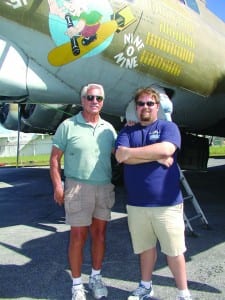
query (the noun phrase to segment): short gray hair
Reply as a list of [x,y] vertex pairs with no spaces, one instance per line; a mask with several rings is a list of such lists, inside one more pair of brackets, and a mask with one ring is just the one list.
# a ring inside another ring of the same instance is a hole
[[99,84],[95,83],[90,83],[86,85],[81,89],[81,97],[83,97],[87,96],[87,93],[90,88],[96,88],[101,90],[101,95],[102,93],[101,97],[102,95],[104,100],[105,96],[105,94],[103,86]]

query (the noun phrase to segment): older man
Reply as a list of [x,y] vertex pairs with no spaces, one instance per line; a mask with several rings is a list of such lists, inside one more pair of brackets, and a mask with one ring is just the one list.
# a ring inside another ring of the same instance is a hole
[[[111,182],[111,154],[114,149],[114,145],[116,137],[116,133],[112,125],[101,118],[99,114],[103,106],[105,96],[103,87],[98,84],[89,84],[81,89],[81,102],[83,109],[80,113],[64,121],[58,128],[53,139],[53,146],[50,161],[50,172],[54,190],[54,200],[60,205],[65,204],[66,221],[71,227],[69,249],[69,259],[73,281],[72,292],[72,300],[86,300],[84,287],[82,283],[81,272],[83,257],[83,250],[89,231],[91,236],[92,273],[89,279],[89,286],[95,299],[99,299],[107,296],[108,292],[101,278],[101,271],[105,250],[106,230],[107,222],[110,218],[111,209],[114,203],[114,186]],[[64,154],[65,191],[61,182],[61,159]]]

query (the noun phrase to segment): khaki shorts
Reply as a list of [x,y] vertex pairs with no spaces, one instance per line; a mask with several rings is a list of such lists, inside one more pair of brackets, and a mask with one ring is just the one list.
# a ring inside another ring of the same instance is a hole
[[175,256],[180,255],[186,251],[184,229],[185,231],[185,227],[183,217],[183,204],[173,206],[169,207],[139,207],[131,206],[127,205],[128,219],[128,224],[131,235],[132,242],[134,251],[137,255],[147,250],[155,247],[158,239],[162,252],[169,256]]
[[65,185],[65,192],[64,201],[66,217],[66,223],[72,226],[78,226],[76,227],[85,226],[89,226],[92,222],[92,218],[96,218],[102,220],[109,221],[111,217],[111,208],[115,202],[115,198],[114,185],[110,183],[102,185],[92,185],[84,183],[79,182],[71,179],[66,178]]

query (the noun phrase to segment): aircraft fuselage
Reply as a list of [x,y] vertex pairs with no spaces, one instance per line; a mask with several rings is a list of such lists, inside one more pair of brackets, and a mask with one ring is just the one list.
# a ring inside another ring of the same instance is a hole
[[[106,92],[106,100],[104,106],[104,112],[115,116],[124,116],[126,107],[132,97],[134,90],[139,87],[156,83],[173,91],[172,99],[174,106],[173,120],[182,128],[195,132],[205,132],[225,119],[225,62],[224,50],[225,46],[225,25],[206,9],[202,1],[197,1],[199,12],[176,0],[147,0],[113,1],[103,0],[98,2],[86,1],[82,4],[78,1],[22,1],[0,1],[0,59],[1,63],[0,72],[0,99],[4,102],[15,102],[59,104],[79,104],[79,93],[81,86],[88,82],[99,82],[103,84]],[[215,135],[225,136],[225,130],[217,129]],[[90,14],[96,18],[95,22],[90,23]],[[71,26],[74,31],[74,36],[69,36]],[[215,117],[211,116],[213,110]],[[66,14],[71,17],[66,19]]]

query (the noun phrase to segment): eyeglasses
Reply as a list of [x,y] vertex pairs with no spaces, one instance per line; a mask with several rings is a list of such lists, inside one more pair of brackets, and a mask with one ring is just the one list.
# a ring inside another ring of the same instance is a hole
[[88,101],[93,101],[95,98],[98,102],[102,102],[103,100],[103,96],[93,95],[87,95],[86,98]]
[[138,104],[136,105],[142,107],[146,105],[150,107],[154,106],[156,103],[152,101],[145,102],[139,101],[135,104]]

